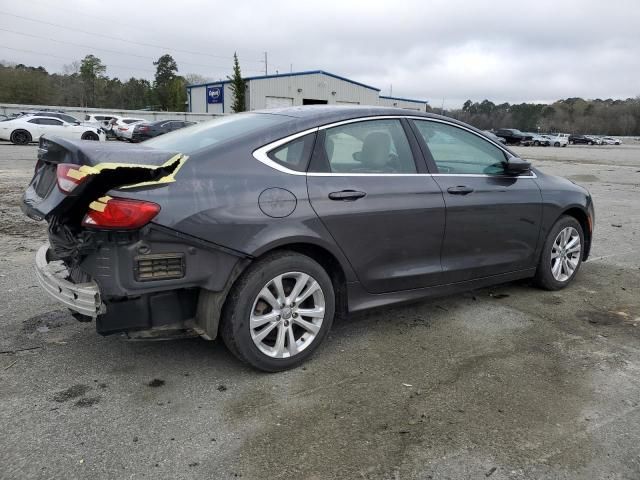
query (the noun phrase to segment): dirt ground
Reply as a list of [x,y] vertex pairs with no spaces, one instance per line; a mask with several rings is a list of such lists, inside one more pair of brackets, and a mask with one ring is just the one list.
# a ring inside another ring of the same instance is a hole
[[523,148],[518,151],[547,172],[566,176],[591,189],[596,205],[595,240],[591,257],[572,286],[561,292],[540,291],[523,282],[358,315],[336,324],[327,342],[303,368],[280,374],[262,374],[238,364],[220,343],[194,339],[169,342],[131,342],[119,337],[99,337],[91,324],[78,323],[39,289],[31,266],[35,250],[45,239],[45,227],[22,216],[19,209],[20,195],[33,170],[36,147],[0,146],[0,479],[44,478],[77,479],[111,478],[418,479],[639,479],[640,467],[640,144],[601,147]]

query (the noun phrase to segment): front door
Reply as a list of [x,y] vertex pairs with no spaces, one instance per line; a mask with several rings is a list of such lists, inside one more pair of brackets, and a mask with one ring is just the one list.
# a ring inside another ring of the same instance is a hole
[[406,134],[409,125],[398,119],[380,119],[354,122],[320,130],[307,179],[309,197],[312,206],[350,262],[362,286],[371,293],[380,293],[428,286],[441,283],[440,251],[444,229],[445,212],[442,192],[432,177],[428,175],[424,164],[416,163],[413,152],[419,152],[415,138],[410,142]]
[[455,125],[433,120],[413,120],[416,133],[423,146],[434,173],[434,179],[441,186],[446,206],[446,226],[442,252],[443,280],[447,283],[480,278],[535,267],[537,262],[535,255],[540,230],[542,211],[542,197],[533,172],[520,176],[505,175],[506,152],[479,134]]

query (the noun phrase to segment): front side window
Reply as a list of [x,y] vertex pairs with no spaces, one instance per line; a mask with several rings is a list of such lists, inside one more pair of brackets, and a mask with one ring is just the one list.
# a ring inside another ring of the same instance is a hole
[[502,150],[488,141],[466,130],[451,125],[429,121],[414,120],[418,130],[427,145],[437,167],[439,173],[452,174],[480,174],[497,175],[504,174],[504,166],[507,158]]
[[407,174],[416,173],[416,167],[410,147],[400,120],[392,119],[374,120],[351,123],[330,128],[325,130],[324,147],[329,171],[333,173],[368,173]]

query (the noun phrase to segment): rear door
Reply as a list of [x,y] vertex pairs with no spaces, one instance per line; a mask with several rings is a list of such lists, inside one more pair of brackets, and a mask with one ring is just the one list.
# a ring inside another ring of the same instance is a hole
[[436,120],[418,120],[413,121],[419,141],[423,147],[435,179],[442,189],[446,205],[446,226],[442,252],[443,279],[446,283],[464,281],[531,268],[536,266],[535,252],[540,230],[542,211],[542,198],[533,173],[517,176],[507,175],[503,169],[507,158],[505,151],[479,134],[459,126]]
[[428,286],[438,284],[441,279],[440,251],[444,229],[445,212],[442,192],[432,177],[428,175],[415,138],[410,133],[407,121],[397,118],[362,119],[320,128],[307,177],[309,197],[312,206],[352,265],[363,287],[369,292],[380,293]]

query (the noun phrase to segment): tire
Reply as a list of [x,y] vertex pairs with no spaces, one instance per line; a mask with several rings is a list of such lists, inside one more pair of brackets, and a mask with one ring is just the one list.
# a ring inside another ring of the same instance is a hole
[[590,146],[594,145],[594,143],[595,142],[591,141],[588,143]]
[[32,140],[31,134],[27,131],[22,129],[18,129],[11,133],[10,139],[13,144],[20,145],[28,145]]
[[560,142],[555,142],[554,145],[554,147],[560,147]]
[[536,141],[533,142],[533,145],[537,147],[538,146],[540,146],[540,142],[536,140]]
[[[547,290],[558,290],[567,286],[575,277],[581,265],[584,246],[584,234],[580,223],[573,217],[565,215],[559,218],[549,232],[544,244],[534,279],[534,284],[540,288]],[[578,238],[579,243],[576,248],[575,238]],[[557,260],[552,259],[552,255],[557,255]],[[559,268],[553,268],[560,263]],[[561,253],[564,248],[565,254]]]
[[575,143],[575,141],[571,140],[570,139],[569,144],[574,145]]
[[[334,318],[335,308],[335,294],[329,274],[315,261],[306,256],[290,251],[282,251],[268,255],[251,266],[241,276],[231,290],[223,308],[220,329],[220,334],[227,348],[239,359],[257,369],[269,372],[282,371],[299,366],[316,350],[328,334]],[[295,288],[299,289],[298,298],[312,289],[315,284],[318,288],[297,305],[289,297]],[[280,277],[284,295],[277,295],[277,281]],[[303,309],[310,313],[314,310],[315,318],[300,313]],[[268,302],[264,291],[272,293]],[[264,317],[253,324],[250,319]],[[322,318],[316,316],[323,311]],[[295,341],[291,342],[291,334]]]
[[84,140],[99,141],[99,136],[95,133],[90,131],[86,131],[81,137],[81,139]]

